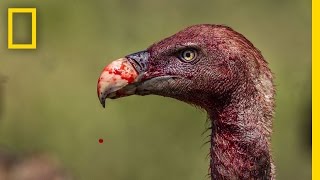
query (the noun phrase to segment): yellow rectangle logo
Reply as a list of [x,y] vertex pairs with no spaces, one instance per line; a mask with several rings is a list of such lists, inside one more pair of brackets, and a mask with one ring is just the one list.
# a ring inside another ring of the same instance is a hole
[[[8,8],[8,49],[36,49],[36,8]],[[16,13],[31,13],[32,19],[32,34],[31,40],[32,38],[31,44],[13,44],[13,14]]]

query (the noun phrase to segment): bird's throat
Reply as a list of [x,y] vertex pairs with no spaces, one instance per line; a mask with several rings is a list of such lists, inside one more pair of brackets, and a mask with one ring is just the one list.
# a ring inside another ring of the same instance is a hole
[[[253,179],[274,180],[274,169],[270,153],[270,127],[265,127],[265,118],[263,113],[259,110],[260,106],[253,101],[244,100],[246,101],[235,104],[231,104],[219,110],[216,108],[210,112],[208,112],[211,120],[211,128],[212,126],[210,154],[211,158],[210,163],[211,180],[223,179],[224,180]],[[256,107],[256,111],[251,110]]]

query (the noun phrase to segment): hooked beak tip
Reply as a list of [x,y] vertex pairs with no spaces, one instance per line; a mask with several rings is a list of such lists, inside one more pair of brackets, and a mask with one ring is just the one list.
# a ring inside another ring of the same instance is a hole
[[101,104],[104,109],[105,107],[105,103],[106,99],[104,98],[99,98]]
[[102,93],[100,93],[102,94],[98,93],[98,97],[101,105],[102,105],[103,108],[105,108],[105,103],[106,99],[107,98],[103,97]]
[[105,101],[103,102],[101,102],[103,108],[105,108]]

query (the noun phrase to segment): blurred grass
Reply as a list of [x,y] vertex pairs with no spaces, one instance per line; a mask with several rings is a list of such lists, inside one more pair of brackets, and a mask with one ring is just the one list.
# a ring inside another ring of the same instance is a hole
[[[190,106],[172,99],[154,96],[142,97],[132,97],[108,102],[106,109],[101,108],[96,95],[96,82],[102,68],[113,59],[145,48],[152,43],[170,35],[183,28],[192,24],[206,23],[227,24],[243,34],[258,47],[269,62],[276,77],[277,93],[277,103],[272,146],[274,158],[277,168],[277,179],[282,180],[290,179],[294,180],[311,179],[311,159],[309,139],[311,112],[311,1],[286,0],[280,1],[242,1],[238,0],[222,1],[153,1],[142,0],[134,1],[125,0],[113,1],[66,1],[4,0],[0,4],[0,73],[6,77],[6,82],[3,86],[3,94],[0,98],[3,107],[0,122],[0,144],[14,151],[21,152],[39,150],[49,151],[57,155],[76,178],[81,180],[92,179],[98,180],[107,179],[155,180],[170,179],[206,179],[208,164],[206,157],[208,150],[208,145],[201,147],[206,140],[201,134],[205,128],[206,114]],[[6,20],[8,7],[37,7],[38,15],[38,50],[7,50]],[[103,144],[98,143],[99,138],[105,139]]]

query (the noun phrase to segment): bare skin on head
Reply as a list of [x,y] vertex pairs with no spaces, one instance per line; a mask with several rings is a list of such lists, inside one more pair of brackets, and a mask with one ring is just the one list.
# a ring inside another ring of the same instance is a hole
[[[100,101],[104,106],[106,98],[112,99],[132,95],[147,95],[152,94],[174,98],[200,107],[206,110],[211,121],[210,173],[212,179],[233,180],[246,179],[275,180],[275,170],[270,151],[270,146],[274,108],[274,98],[275,92],[272,74],[267,63],[257,48],[242,35],[227,26],[203,24],[189,27],[159,42],[152,45],[144,51],[129,55],[121,59],[127,68],[126,72],[115,74],[102,72],[101,76],[105,81],[98,81],[98,94]],[[106,66],[116,71],[119,66]],[[126,79],[129,73],[133,79]]]

